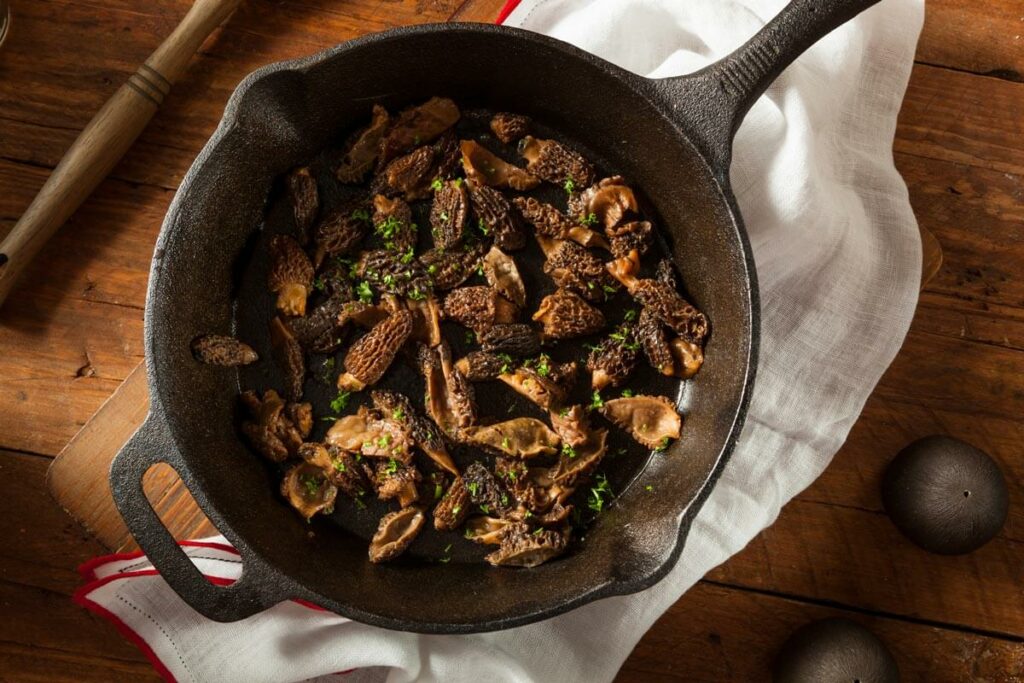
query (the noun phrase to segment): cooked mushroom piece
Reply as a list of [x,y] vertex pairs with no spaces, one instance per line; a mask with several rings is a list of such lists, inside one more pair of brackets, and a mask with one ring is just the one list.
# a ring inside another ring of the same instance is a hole
[[[496,246],[492,246],[483,259],[483,266],[484,274],[489,284],[503,296],[521,308],[525,306],[526,300],[525,286],[515,262],[513,258],[502,251]],[[604,277],[608,277],[606,272]]]
[[490,122],[490,127],[495,136],[503,143],[510,144],[522,138],[528,131],[530,124],[530,119],[526,116],[505,112],[501,112],[494,115]]
[[436,149],[431,146],[421,146],[406,154],[391,160],[373,180],[370,186],[371,192],[390,197],[400,196],[407,201],[422,199],[430,195],[432,181],[436,176]]
[[598,429],[591,432],[586,440],[580,446],[563,446],[558,462],[550,471],[549,475],[554,483],[567,487],[575,487],[585,477],[595,470],[605,455],[608,429]]
[[520,141],[519,152],[527,161],[527,170],[532,174],[546,181],[560,185],[566,184],[567,188],[585,188],[593,182],[594,172],[593,166],[578,153],[553,140],[539,139],[528,135]]
[[[450,129],[438,138],[433,146],[435,153],[434,181],[449,179],[457,172],[461,165],[461,152],[458,139],[454,130]],[[436,185],[433,181],[430,186],[436,190]]]
[[304,245],[309,241],[309,231],[319,209],[319,198],[317,184],[308,167],[301,167],[294,170],[288,175],[286,183],[289,199],[292,206],[297,237],[299,242]]
[[659,280],[636,277],[639,270],[639,254],[633,250],[628,256],[616,259],[607,265],[609,272],[624,285],[635,300],[646,308],[683,339],[692,343],[701,344],[708,333],[708,320],[703,314],[676,292],[673,286]]
[[291,401],[299,401],[302,396],[306,370],[304,357],[301,346],[289,328],[279,317],[275,317],[270,323],[270,338],[273,355],[284,376],[286,397]]
[[408,108],[399,113],[384,139],[381,141],[378,167],[381,167],[392,159],[413,147],[433,141],[457,122],[460,116],[460,112],[457,106],[450,98],[434,97],[422,104]]
[[617,284],[608,271],[604,263],[588,250],[573,241],[558,241],[548,254],[543,267],[544,272],[551,277],[557,286],[571,290],[589,301],[604,301],[618,291]]
[[627,323],[619,326],[616,330],[591,350],[587,360],[587,368],[591,373],[591,387],[598,392],[609,385],[615,387],[621,386],[629,377],[637,365],[640,343],[636,338],[634,326]]
[[512,369],[513,362],[510,357],[484,351],[474,351],[456,362],[456,367],[469,381],[476,382],[497,379],[499,375]]
[[457,476],[434,508],[434,528],[439,531],[451,531],[462,525],[471,509],[471,502],[469,498],[469,493],[461,477]]
[[564,339],[592,334],[604,327],[606,323],[604,315],[576,294],[564,289],[559,289],[554,293],[547,296],[542,300],[532,319],[543,324],[542,338],[553,339]]
[[432,229],[433,240],[436,247],[451,249],[461,242],[464,237],[468,221],[469,209],[469,195],[461,178],[444,182],[439,189],[435,191],[429,218]]
[[242,431],[254,449],[269,460],[276,462],[281,462],[296,455],[304,440],[312,430],[312,412],[311,405],[307,403],[286,403],[273,389],[265,391],[261,399],[253,390],[241,393],[240,400],[249,414],[249,419],[243,422]]
[[535,567],[563,553],[568,545],[569,531],[568,527],[563,531],[545,530],[538,533],[525,524],[518,523],[506,529],[498,550],[486,556],[486,561],[495,566]]
[[549,414],[553,428],[562,441],[563,445],[567,445],[573,448],[583,445],[588,439],[591,431],[587,418],[587,413],[581,405],[574,405],[556,410],[552,410]]
[[459,286],[464,282],[476,271],[485,247],[479,241],[451,248],[439,247],[426,251],[419,257],[419,261],[432,282],[435,290],[449,290]]
[[442,342],[435,350],[421,345],[417,353],[417,362],[424,377],[426,386],[425,404],[429,415],[445,434],[457,438],[460,434],[460,430],[473,424],[476,420],[475,396],[471,385],[451,361],[450,352],[446,343]]
[[352,344],[344,359],[344,373],[338,378],[338,387],[343,390],[358,391],[379,381],[393,361],[398,351],[406,342],[412,332],[412,315],[407,311],[401,310],[395,312],[373,327],[368,333]]
[[307,520],[311,519],[315,514],[322,512],[329,514],[333,509],[337,494],[337,488],[329,482],[321,469],[315,465],[305,462],[299,462],[288,469],[281,482],[280,492],[296,510]]
[[607,230],[620,224],[626,218],[637,213],[638,205],[634,194],[620,175],[603,179],[571,199],[569,207],[570,213],[582,221],[598,223]]
[[437,353],[446,387],[446,401],[448,405],[448,409],[455,421],[456,426],[460,429],[476,424],[477,412],[474,388],[452,362],[450,349],[446,343],[442,342],[437,348]]
[[498,513],[502,515],[510,509],[511,500],[505,488],[486,467],[479,462],[474,462],[466,468],[462,476],[465,487],[468,492],[470,501],[484,514]]
[[347,150],[335,174],[337,179],[343,183],[360,183],[373,167],[378,155],[384,134],[390,122],[390,117],[387,111],[379,105],[374,105],[371,123],[353,136],[348,145]]
[[642,347],[650,365],[661,374],[672,377],[676,372],[674,355],[667,339],[663,324],[654,313],[646,308],[642,308],[637,321],[636,336]]
[[477,338],[486,352],[511,354],[517,356],[530,356],[538,353],[541,348],[540,339],[536,331],[532,326],[522,323],[510,323],[506,324],[497,324],[480,332]]
[[541,375],[535,367],[519,367],[508,373],[504,373],[499,376],[500,380],[544,410],[559,406],[565,399],[567,395],[566,391],[545,374]]
[[667,447],[670,441],[680,437],[682,420],[674,405],[666,398],[662,396],[637,395],[637,396],[619,398],[605,401],[601,409],[602,414],[612,422],[630,433],[636,441],[649,448],[661,450]]
[[301,347],[306,352],[326,354],[334,352],[340,345],[342,341],[342,332],[339,328],[339,321],[348,303],[338,297],[331,297],[315,308],[304,318],[294,318],[289,321],[288,326]]
[[321,263],[325,255],[338,256],[353,253],[369,232],[370,222],[369,210],[363,201],[359,201],[345,204],[328,214],[317,224],[315,232],[315,241],[317,248],[316,262]]
[[424,343],[432,347],[438,346],[443,338],[440,327],[440,307],[432,295],[422,298],[411,298],[406,301],[406,306],[413,318],[411,339]]
[[458,476],[459,471],[449,454],[442,434],[434,423],[428,420],[417,411],[407,397],[394,391],[386,390],[374,390],[371,395],[374,406],[386,416],[390,416],[393,421],[406,426],[408,432],[417,445],[436,465]]
[[338,328],[342,327],[351,322],[364,329],[371,329],[390,315],[390,310],[383,305],[368,304],[360,301],[351,301],[344,304],[338,316]]
[[539,201],[531,197],[515,197],[511,201],[526,221],[534,226],[537,235],[558,240],[568,239],[586,247],[600,247],[606,250],[611,250],[610,246],[604,237],[592,230],[579,224],[574,220],[565,215],[554,206]]
[[450,484],[452,479],[446,471],[435,471],[425,474],[420,484],[418,491],[418,498],[422,505],[426,507],[439,503]]
[[605,229],[611,239],[610,250],[615,257],[627,256],[630,252],[635,250],[638,254],[643,255],[648,251],[653,241],[653,225],[647,221],[632,221]]
[[271,263],[268,275],[268,284],[270,291],[278,295],[276,305],[278,310],[287,315],[294,316],[305,315],[307,299],[311,291],[314,274],[313,266],[306,254],[295,239],[286,235],[275,235],[270,241],[269,248]]
[[408,204],[401,198],[391,198],[378,194],[373,199],[373,221],[375,232],[382,239],[386,249],[404,254],[415,246],[417,238],[417,229],[412,220],[412,211]]
[[473,182],[470,186],[470,197],[473,208],[478,218],[478,228],[486,236],[492,236],[496,245],[506,251],[513,251],[523,248],[526,243],[526,239],[516,220],[509,202],[499,191]]
[[697,374],[703,363],[704,357],[702,348],[698,345],[678,338],[670,341],[670,348],[675,360],[675,376],[685,379],[691,378]]
[[369,486],[362,468],[358,465],[353,455],[333,445],[328,445],[317,443],[304,443],[299,450],[299,454],[306,462],[319,468],[329,482],[343,493],[353,498],[357,498],[365,494]]
[[494,288],[487,286],[473,286],[452,290],[445,298],[443,305],[445,317],[473,330],[479,334],[494,325],[514,322],[519,314],[519,309],[515,304],[501,296]]
[[390,512],[382,517],[379,523],[378,529],[371,540],[368,553],[371,562],[378,563],[389,561],[402,554],[409,546],[420,532],[425,523],[425,516],[423,510],[416,506],[409,506],[397,511]]
[[555,453],[560,443],[558,436],[542,421],[529,417],[519,417],[506,421],[490,425],[470,428],[465,432],[470,443],[487,447],[497,453],[523,459],[527,459],[542,455]]
[[191,343],[191,350],[195,359],[206,364],[227,367],[232,367],[248,365],[255,362],[259,359],[258,354],[248,345],[234,337],[214,334],[197,336]]
[[460,145],[462,156],[462,165],[467,178],[481,185],[525,191],[537,186],[541,181],[523,169],[505,161],[475,141],[471,140],[461,140]]
[[391,249],[381,249],[363,252],[356,266],[356,272],[377,290],[390,294],[415,299],[422,299],[432,291],[431,279],[422,264],[415,259],[410,245],[404,253]]
[[381,460],[375,463],[373,484],[380,500],[388,500],[397,499],[401,507],[406,507],[417,501],[419,496],[418,485],[422,479],[422,475],[414,465],[401,464],[396,458],[385,461]]
[[510,519],[496,517],[484,515],[479,515],[465,520],[465,538],[479,544],[492,545],[500,544],[509,527],[517,523]]

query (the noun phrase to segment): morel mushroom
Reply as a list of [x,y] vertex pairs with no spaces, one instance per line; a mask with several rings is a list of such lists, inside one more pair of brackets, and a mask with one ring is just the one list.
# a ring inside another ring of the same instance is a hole
[[470,184],[470,197],[473,208],[478,218],[478,228],[486,235],[492,235],[496,245],[506,251],[513,251],[523,248],[526,242],[525,235],[518,225],[509,202],[500,192],[490,187],[476,184]]
[[620,258],[626,256],[634,249],[640,256],[647,252],[653,241],[653,228],[651,223],[647,221],[632,221],[605,229],[611,239],[610,250],[615,257]]
[[636,301],[651,311],[654,315],[686,341],[697,344],[702,343],[708,332],[707,318],[698,310],[675,291],[674,287],[662,281],[636,277],[639,270],[639,255],[634,251],[626,257],[616,259],[607,265],[609,272],[624,285]]
[[440,248],[451,249],[455,247],[463,240],[468,222],[469,208],[469,195],[461,178],[442,183],[441,188],[435,192],[429,218],[432,229],[432,234],[435,246]]
[[465,537],[478,544],[499,545],[510,527],[518,522],[512,521],[514,520],[484,515],[477,515],[465,521],[466,528]]
[[427,251],[420,256],[419,260],[432,282],[436,290],[450,290],[462,284],[476,271],[483,253],[484,246],[477,242],[451,248],[438,247]]
[[[449,129],[437,139],[433,146],[435,158],[434,180],[450,179],[457,171],[461,164],[461,152],[458,138],[453,130]],[[436,189],[436,185],[432,182],[431,187]]]
[[430,194],[432,181],[436,176],[436,150],[431,146],[421,146],[406,154],[391,160],[374,179],[370,186],[371,192],[390,197],[399,196],[409,201],[426,198]]
[[357,273],[378,289],[386,293],[416,299],[423,299],[431,290],[431,280],[421,263],[414,258],[410,249],[404,254],[388,249],[382,249],[364,252],[356,266]]
[[432,295],[421,299],[410,298],[405,304],[413,317],[413,324],[411,338],[416,341],[435,347],[441,343],[442,337],[440,326],[440,307]]
[[587,361],[587,368],[591,373],[591,385],[593,390],[599,391],[610,385],[614,387],[621,386],[629,377],[637,365],[640,343],[636,338],[633,326],[625,323],[590,351]]
[[475,395],[469,382],[452,364],[447,344],[443,342],[435,350],[421,345],[417,353],[417,362],[424,376],[426,387],[425,401],[427,412],[444,433],[457,438],[461,429],[473,424],[476,419]]
[[570,212],[580,220],[592,221],[601,225],[607,230],[618,225],[627,217],[638,212],[638,205],[634,194],[621,176],[613,176],[602,180],[571,199],[569,205]]
[[587,418],[587,413],[581,405],[575,405],[552,411],[549,414],[553,428],[562,441],[563,447],[567,445],[573,448],[581,446],[588,440],[591,432]]
[[337,179],[343,183],[360,183],[373,167],[378,155],[382,140],[390,122],[390,117],[387,111],[379,105],[373,105],[372,121],[367,127],[356,133],[350,141],[345,154],[335,173]]
[[342,341],[342,334],[339,329],[340,321],[349,302],[344,301],[339,297],[333,297],[328,299],[311,311],[306,317],[289,320],[288,326],[301,347],[308,352],[325,354],[334,352],[340,345]]
[[357,498],[364,495],[369,485],[363,471],[352,454],[341,449],[336,446],[317,443],[304,443],[299,450],[299,456],[308,463],[317,466],[323,473],[327,480],[339,490],[352,498]]
[[539,336],[533,327],[527,324],[519,323],[510,323],[508,324],[496,324],[489,328],[482,330],[477,337],[482,346],[484,351],[499,354],[504,353],[522,357],[536,354],[540,351],[541,345]]
[[675,361],[675,370],[674,375],[683,379],[689,379],[696,375],[703,363],[704,357],[702,348],[698,345],[678,338],[671,341],[670,348]]
[[473,286],[456,289],[448,293],[443,304],[443,310],[446,317],[479,333],[484,331],[496,324],[515,322],[520,310],[515,304],[501,296],[495,289],[487,286]]
[[615,280],[611,277],[603,262],[588,250],[572,241],[559,241],[549,253],[543,267],[545,273],[550,276],[558,287],[569,289],[590,301],[603,301],[618,291]]
[[418,485],[423,477],[414,465],[400,464],[395,458],[387,461],[378,461],[374,467],[374,486],[380,500],[389,500],[397,498],[401,507],[406,507],[417,501],[419,496]]
[[560,443],[558,436],[542,421],[528,417],[519,417],[504,422],[467,429],[466,434],[469,442],[486,447],[498,453],[522,459],[528,459],[540,455],[546,455],[554,453]]
[[436,465],[458,476],[459,471],[449,454],[442,434],[434,423],[424,418],[413,406],[407,397],[394,391],[384,390],[375,390],[370,394],[375,407],[396,422],[405,425],[416,444]]
[[595,333],[605,326],[606,322],[604,315],[576,294],[564,289],[559,289],[554,293],[545,297],[532,319],[543,324],[542,338],[553,339],[566,339]]
[[306,244],[309,239],[309,231],[319,209],[319,198],[317,184],[308,167],[299,167],[288,175],[286,183],[290,202],[292,206],[297,237],[300,244]]
[[417,239],[416,226],[412,221],[412,212],[408,204],[400,198],[391,198],[378,194],[373,198],[373,222],[376,234],[383,240],[386,249],[404,253],[414,248]]
[[503,143],[510,144],[522,138],[528,131],[530,123],[530,119],[523,115],[501,112],[494,115],[490,122],[490,127],[495,136]]
[[605,401],[601,409],[601,413],[619,427],[628,431],[634,439],[643,445],[653,449],[664,450],[671,440],[680,438],[682,420],[674,405],[666,398],[662,396],[637,395],[637,396],[619,398]]
[[412,315],[407,311],[401,310],[395,312],[374,327],[368,333],[352,344],[344,360],[345,372],[338,378],[338,387],[343,390],[358,391],[379,381],[394,359],[398,351],[406,342],[412,332]]
[[581,225],[565,215],[554,206],[539,201],[531,197],[516,197],[511,201],[527,222],[534,226],[538,236],[561,240],[568,239],[586,247],[600,247],[610,251],[610,246],[605,238],[592,230]]
[[462,164],[466,177],[478,184],[501,188],[510,188],[516,190],[523,191],[531,189],[539,184],[540,180],[523,169],[505,161],[475,141],[471,140],[462,140],[460,146],[462,157]]
[[[496,246],[492,246],[483,259],[483,266],[484,274],[489,284],[503,296],[521,308],[525,306],[526,300],[525,286],[515,262],[513,258],[502,251]],[[604,277],[608,277],[606,272]]]
[[353,253],[369,232],[370,222],[370,215],[366,204],[361,201],[347,203],[327,215],[316,227],[315,241],[317,246],[318,262],[322,260],[324,253],[335,256]]
[[402,554],[409,546],[420,532],[425,522],[425,516],[423,510],[416,506],[409,506],[397,511],[390,512],[382,517],[379,523],[378,529],[371,540],[368,553],[370,561],[374,563],[380,563],[392,560]]
[[289,468],[282,479],[280,488],[281,493],[296,510],[307,520],[311,519],[314,515],[320,512],[329,513],[333,510],[338,488],[329,482],[321,469],[315,465],[305,462],[300,462]]
[[457,476],[434,509],[434,528],[439,531],[451,531],[462,525],[469,513],[471,504],[468,491],[461,477]]
[[503,514],[510,509],[511,500],[505,489],[490,471],[479,462],[475,462],[468,466],[462,476],[465,487],[468,492],[470,501],[486,514],[493,512]]
[[371,329],[389,316],[391,311],[383,305],[368,304],[360,301],[349,301],[344,304],[338,318],[338,328],[342,327],[351,322],[365,329]]
[[434,97],[420,105],[408,108],[399,113],[387,134],[381,142],[378,167],[382,169],[385,164],[404,152],[416,146],[433,141],[458,121],[460,114],[458,107],[450,98]]
[[328,431],[325,437],[326,443],[350,452],[360,453],[364,456],[389,460],[394,459],[405,464],[412,462],[412,438],[404,425],[377,411],[368,410],[365,406],[361,406],[356,413],[339,417]]
[[470,382],[476,382],[497,379],[500,374],[511,371],[512,367],[512,359],[507,356],[503,357],[498,354],[485,351],[472,351],[456,363],[456,367]]
[[654,313],[646,308],[642,308],[639,315],[635,334],[651,366],[660,373],[667,376],[673,376],[676,372],[674,355],[668,342],[662,322]]
[[[541,370],[536,365],[532,367],[520,367],[509,373],[504,373],[499,376],[500,380],[544,410],[548,410],[561,405],[567,397],[568,391],[549,377],[549,372]],[[542,355],[540,368],[548,367],[549,360],[544,360]]]
[[593,181],[594,173],[593,166],[578,153],[553,140],[538,139],[528,135],[520,141],[519,152],[527,161],[527,170],[532,174],[546,181],[560,185],[565,184],[567,189],[588,187]]
[[506,529],[499,549],[485,557],[488,562],[495,566],[535,567],[563,553],[568,545],[569,530],[561,531],[545,530],[538,533],[530,529],[529,525],[518,523]]
[[312,430],[312,409],[309,403],[286,403],[273,389],[265,391],[261,399],[254,391],[243,392],[240,397],[242,403],[247,409],[250,419],[242,423],[242,431],[254,449],[269,460],[276,462],[281,462],[296,455],[304,440]]
[[587,439],[578,446],[563,446],[558,462],[550,471],[549,475],[553,482],[564,487],[574,487],[585,477],[595,470],[605,455],[608,430],[604,429],[598,429],[589,434]]
[[257,353],[247,344],[231,336],[210,334],[197,337],[191,342],[191,351],[196,360],[211,365],[230,367],[244,366],[256,362],[259,358]]
[[299,401],[302,396],[306,370],[304,357],[301,346],[291,331],[279,317],[275,317],[270,324],[270,338],[273,355],[284,376],[286,397],[291,401]]
[[305,315],[307,299],[311,291],[314,274],[313,266],[306,254],[294,238],[284,235],[275,235],[270,241],[269,247],[271,262],[268,278],[268,284],[270,291],[278,295],[276,305],[278,310],[287,315],[294,316]]

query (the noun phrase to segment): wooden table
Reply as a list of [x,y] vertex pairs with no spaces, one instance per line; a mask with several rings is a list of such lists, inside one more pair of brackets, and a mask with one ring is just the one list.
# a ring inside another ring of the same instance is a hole
[[[1024,681],[1024,379],[1024,10],[1018,0],[932,0],[895,141],[896,162],[907,182],[918,219],[943,243],[946,264],[926,289],[904,348],[871,397],[845,445],[821,479],[785,507],[777,523],[681,599],[642,640],[621,671],[621,681],[764,681],[772,655],[793,627],[824,615],[847,615],[875,629],[893,648],[907,681]],[[72,604],[76,564],[104,550],[56,507],[44,490],[44,472],[51,459],[142,358],[142,311],[152,246],[164,213],[187,167],[215,126],[230,91],[247,72],[264,63],[311,53],[362,33],[410,23],[453,19],[491,21],[501,0],[252,0],[202,49],[185,78],[132,151],[44,252],[0,316],[0,604],[0,680],[114,681],[155,678],[145,659],[107,624]],[[189,4],[186,0],[14,0],[13,32],[0,53],[0,234],[10,228],[89,117],[174,26]],[[964,438],[995,455],[1011,483],[1011,517],[999,537],[971,556],[947,558],[927,554],[904,542],[881,510],[877,482],[887,459],[910,439],[937,432]]]

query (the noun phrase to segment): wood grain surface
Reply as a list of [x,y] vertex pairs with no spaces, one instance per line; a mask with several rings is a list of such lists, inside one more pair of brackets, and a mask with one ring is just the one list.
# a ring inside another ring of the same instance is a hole
[[[896,165],[904,176],[918,220],[941,242],[945,262],[924,290],[908,340],[825,475],[783,510],[777,523],[686,595],[646,634],[619,674],[623,681],[766,681],[772,654],[792,628],[823,615],[842,614],[870,626],[891,645],[907,681],[1024,681],[1024,400],[1024,96],[1024,24],[1017,0],[932,0],[894,144]],[[493,20],[501,0],[249,0],[204,46],[139,141],[38,257],[0,315],[0,448],[0,660],[0,680],[148,680],[156,677],[140,655],[107,624],[70,603],[78,564],[103,548],[46,494],[45,467],[142,360],[142,308],[153,241],[176,186],[219,119],[228,95],[244,74],[265,63],[304,55],[368,31],[424,21]],[[190,4],[185,0],[149,3],[138,0],[15,0],[12,33],[0,52],[0,236],[10,229],[89,118],[175,26]],[[1011,517],[996,541],[967,558],[939,558],[916,550],[896,533],[880,508],[877,481],[892,454],[910,440],[933,432],[963,437],[994,454],[1008,476]]]

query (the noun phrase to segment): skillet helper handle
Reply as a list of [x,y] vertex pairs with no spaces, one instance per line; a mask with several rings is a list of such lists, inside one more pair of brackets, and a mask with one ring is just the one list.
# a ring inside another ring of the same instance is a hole
[[4,303],[17,279],[44,245],[109,173],[134,142],[160,106],[172,85],[184,73],[189,61],[208,36],[239,4],[241,0],[197,0],[173,32],[104,105],[88,124],[69,149],[20,219],[0,245],[0,307]]
[[207,618],[222,622],[238,621],[257,613],[281,600],[264,595],[253,576],[244,571],[241,577],[228,587],[216,586],[205,578],[174,539],[151,505],[143,490],[143,476],[152,465],[163,462],[175,465],[178,461],[166,423],[159,410],[152,409],[147,419],[116,456],[111,465],[110,482],[115,503],[129,530],[148,559],[172,588],[188,605]]
[[728,170],[733,137],[747,112],[773,81],[799,56],[823,37],[879,1],[875,0],[793,0],[752,38],[731,54],[699,71],[683,77],[665,79],[664,83],[670,90],[669,97],[674,101],[693,101],[701,103],[706,151],[716,162],[716,167]]

